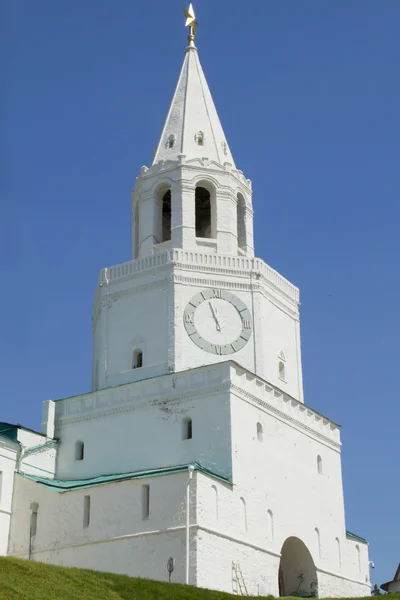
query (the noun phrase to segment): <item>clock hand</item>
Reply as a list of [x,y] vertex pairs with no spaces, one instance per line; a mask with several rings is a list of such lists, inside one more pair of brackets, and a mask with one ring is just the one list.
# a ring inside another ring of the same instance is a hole
[[210,300],[209,303],[211,310],[213,316],[216,323],[216,327],[217,331],[221,332],[221,327],[219,322],[217,314]]

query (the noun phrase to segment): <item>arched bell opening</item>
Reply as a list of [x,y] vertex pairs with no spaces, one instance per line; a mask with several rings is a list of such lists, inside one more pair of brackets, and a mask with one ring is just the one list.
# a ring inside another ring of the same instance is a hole
[[237,234],[238,248],[243,252],[245,252],[247,247],[245,214],[246,212],[246,203],[244,197],[239,192],[237,195]]
[[281,550],[281,558],[279,568],[279,596],[318,597],[318,580],[316,568],[311,554],[304,542],[296,537],[289,537],[284,543]]
[[156,245],[171,240],[172,203],[171,189],[168,183],[163,183],[155,190],[154,203],[154,208],[153,243]]
[[140,211],[139,200],[137,200],[133,212],[133,221],[134,219],[133,228],[134,235],[133,248],[133,257],[134,259],[138,258],[139,254],[140,245],[139,240],[140,230],[139,225],[140,215]]
[[171,240],[171,217],[172,213],[171,204],[171,191],[169,188],[164,194],[161,201],[162,203],[161,217],[162,221],[161,232],[162,230],[162,242]]
[[195,189],[195,225],[196,237],[201,238],[216,238],[215,190],[207,184],[199,183]]

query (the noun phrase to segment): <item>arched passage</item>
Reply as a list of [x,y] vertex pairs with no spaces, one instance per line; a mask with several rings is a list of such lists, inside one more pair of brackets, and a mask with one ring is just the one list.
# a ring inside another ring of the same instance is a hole
[[317,595],[318,585],[317,573],[313,559],[306,545],[298,537],[289,537],[282,546],[279,570],[279,590],[280,596],[291,596],[312,597]]

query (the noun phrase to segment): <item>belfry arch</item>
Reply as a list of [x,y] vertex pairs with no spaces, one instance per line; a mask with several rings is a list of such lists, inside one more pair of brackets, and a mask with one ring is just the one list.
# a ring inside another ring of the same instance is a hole
[[302,540],[296,537],[288,537],[284,543],[281,550],[281,558],[279,568],[279,596],[317,597],[318,593],[318,580],[316,568],[310,552]]

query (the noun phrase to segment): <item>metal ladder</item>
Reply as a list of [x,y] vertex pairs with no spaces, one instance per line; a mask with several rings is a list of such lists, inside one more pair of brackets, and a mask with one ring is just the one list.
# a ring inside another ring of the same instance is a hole
[[232,565],[233,587],[233,593],[237,595],[245,596],[249,596],[247,589],[239,562],[234,562],[233,560]]

